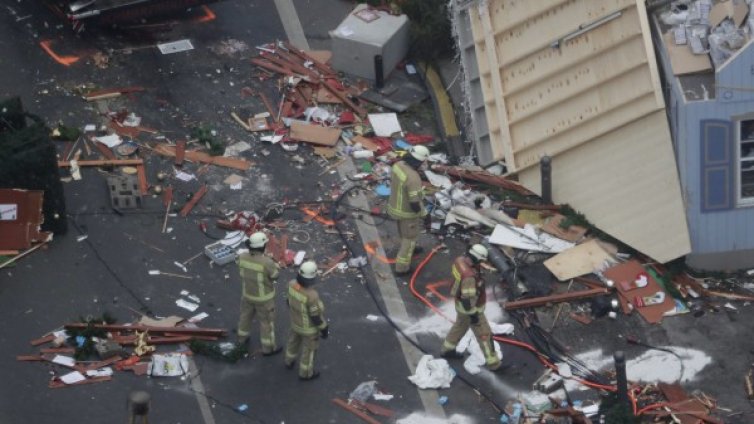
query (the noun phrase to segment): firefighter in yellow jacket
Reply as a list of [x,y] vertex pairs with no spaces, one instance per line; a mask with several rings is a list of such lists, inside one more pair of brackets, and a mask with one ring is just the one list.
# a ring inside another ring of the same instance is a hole
[[275,285],[279,270],[278,265],[270,258],[264,255],[265,247],[268,241],[267,235],[262,232],[256,232],[245,242],[250,252],[239,255],[237,262],[239,267],[242,283],[242,295],[238,328],[237,333],[239,343],[245,345],[248,341],[252,323],[255,317],[258,317],[260,324],[260,337],[263,355],[268,356],[279,353],[282,349],[276,345],[274,324],[275,318]]
[[468,250],[466,254],[455,259],[452,266],[452,273],[455,281],[450,294],[455,298],[456,320],[446,337],[443,343],[441,356],[448,358],[459,358],[464,356],[456,351],[456,346],[470,327],[484,355],[488,369],[493,370],[501,369],[501,362],[495,352],[491,329],[484,313],[486,301],[486,289],[484,281],[481,277],[481,269],[480,264],[487,259],[488,253],[487,249],[481,244],[475,244]]
[[423,203],[423,191],[421,179],[417,171],[430,155],[429,151],[425,146],[418,145],[412,147],[404,160],[396,162],[391,169],[391,191],[387,210],[390,217],[397,221],[399,235],[401,242],[395,262],[395,274],[407,274],[411,267],[411,261],[420,231],[423,218],[427,213]]
[[317,282],[317,264],[311,260],[301,264],[297,278],[289,282],[288,289],[288,303],[290,314],[290,330],[285,355],[285,367],[291,370],[299,358],[299,378],[303,380],[311,380],[319,377],[319,372],[314,369],[314,357],[319,345],[319,338],[326,339],[329,334],[328,325],[324,315],[324,307],[316,290],[312,286]]

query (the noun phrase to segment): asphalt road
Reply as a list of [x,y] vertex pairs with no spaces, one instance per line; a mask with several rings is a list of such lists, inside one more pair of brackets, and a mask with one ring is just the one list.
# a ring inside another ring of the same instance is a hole
[[[65,389],[48,389],[51,368],[42,364],[15,362],[15,355],[35,352],[27,342],[74,319],[109,311],[123,323],[137,317],[136,311],[158,315],[190,315],[174,304],[182,289],[201,297],[201,309],[210,315],[201,325],[234,329],[238,310],[238,278],[232,265],[212,268],[203,257],[188,265],[191,280],[148,275],[150,269],[181,272],[172,262],[188,260],[211,241],[197,229],[202,220],[211,226],[218,213],[229,210],[264,211],[271,202],[331,200],[343,184],[334,173],[322,173],[324,164],[307,149],[298,152],[304,164],[293,162],[293,154],[250,140],[230,117],[230,111],[263,112],[259,99],[242,95],[242,86],[277,97],[274,81],[257,79],[249,61],[255,46],[287,37],[273,1],[227,1],[210,7],[215,19],[208,20],[206,10],[198,9],[166,23],[147,22],[117,30],[92,29],[78,36],[38,1],[15,2],[0,6],[0,98],[20,95],[27,109],[53,124],[59,121],[75,127],[100,122],[97,109],[79,97],[82,86],[102,87],[143,86],[146,91],[109,102],[112,111],[123,107],[143,117],[143,123],[174,139],[186,137],[193,125],[212,127],[223,142],[249,141],[253,148],[243,156],[255,163],[248,173],[188,165],[187,170],[198,175],[199,181],[174,183],[184,199],[205,182],[211,190],[189,217],[170,219],[171,233],[160,233],[163,207],[159,198],[148,196],[141,211],[117,215],[110,209],[102,171],[85,169],[82,181],[65,183],[71,232],[12,268],[0,270],[0,315],[5,323],[0,339],[0,423],[123,422],[127,417],[126,398],[131,390],[146,389],[153,396],[151,423],[342,423],[359,421],[329,402],[334,397],[344,398],[361,382],[374,379],[396,398],[384,404],[402,417],[424,410],[418,391],[406,378],[410,373],[393,329],[383,317],[371,322],[366,315],[381,315],[364,284],[379,296],[378,283],[371,272],[333,273],[319,285],[333,332],[322,344],[317,362],[323,374],[318,381],[303,383],[282,366],[282,357],[264,358],[256,356],[231,365],[196,356],[199,380],[147,378],[118,372],[112,382]],[[625,349],[631,359],[646,350],[625,344],[624,334],[632,334],[652,344],[699,348],[713,359],[688,386],[718,397],[722,405],[745,414],[725,419],[727,423],[748,423],[751,409],[739,386],[753,348],[750,340],[736,335],[746,334],[750,311],[742,308],[737,312],[710,314],[698,320],[689,316],[667,319],[662,327],[646,327],[637,316],[615,320],[599,320],[586,327],[562,317],[554,332],[572,352]],[[532,354],[504,344],[505,361],[514,367],[504,376],[460,374],[500,405],[528,391],[543,369]],[[351,1],[293,0],[305,36],[312,49],[328,48],[328,34],[350,10]],[[303,223],[299,212],[285,212],[289,232],[311,240],[290,245],[321,261],[341,251],[344,245],[336,234],[327,233],[317,222]],[[458,379],[450,389],[439,392],[450,399],[444,408],[448,416],[458,414],[474,422],[497,422],[499,415],[489,403]],[[447,239],[449,251],[438,254],[422,277],[424,283],[448,279],[447,263],[464,248],[462,241]],[[398,279],[398,287],[411,321],[405,327],[432,316],[429,310],[409,293],[406,279]],[[153,44],[189,38],[195,48],[191,51],[162,56]],[[143,151],[151,183],[159,171],[172,171],[171,162]],[[392,223],[377,223],[387,253],[394,253],[397,242]],[[436,336],[420,334],[415,336],[425,350],[437,354],[441,340]],[[279,296],[278,337],[282,344],[288,327],[283,301]],[[234,172],[243,176],[243,190],[231,191],[222,181]],[[110,59],[106,68],[97,67],[93,59],[98,51]],[[419,242],[429,249],[440,240],[424,234]],[[431,118],[421,122],[417,132],[433,132]],[[541,311],[543,322],[553,318],[554,308]],[[233,409],[243,403],[250,408],[242,414]],[[288,268],[279,281],[286,281],[294,272]],[[352,220],[346,220],[346,230],[356,231]],[[57,58],[40,48],[43,41]],[[357,249],[363,240],[352,239]],[[73,61],[67,67],[57,61]]]
[[[231,366],[198,356],[196,361],[203,390],[187,379],[147,378],[117,372],[113,382],[55,390],[47,388],[51,368],[40,363],[16,363],[15,355],[35,352],[27,342],[70,321],[108,311],[124,323],[137,317],[136,311],[158,315],[190,315],[174,304],[182,289],[201,297],[201,310],[211,314],[201,325],[234,329],[238,310],[238,278],[234,266],[212,267],[203,257],[188,264],[191,280],[148,275],[150,269],[180,273],[173,263],[192,257],[211,241],[197,229],[201,220],[211,224],[219,212],[227,210],[263,210],[271,202],[331,199],[331,190],[340,186],[336,175],[321,175],[322,165],[308,150],[300,152],[306,163],[297,165],[281,148],[254,144],[252,151],[244,154],[256,164],[244,177],[242,191],[231,191],[222,182],[233,170],[214,168],[198,176],[211,190],[188,218],[169,220],[170,234],[160,234],[163,207],[159,198],[146,196],[142,210],[117,215],[110,210],[103,172],[85,168],[82,181],[65,183],[71,232],[55,239],[49,248],[0,273],[0,309],[7,328],[0,335],[0,369],[5,380],[0,386],[0,423],[125,422],[127,394],[141,388],[152,394],[151,422],[178,423],[263,423],[355,422],[355,418],[331,404],[330,398],[347,396],[360,382],[377,379],[381,387],[396,397],[386,405],[402,416],[424,410],[416,389],[406,378],[410,374],[394,331],[384,318],[372,322],[365,317],[381,314],[362,284],[375,284],[367,272],[362,279],[353,272],[329,276],[319,287],[331,325],[331,337],[323,342],[316,362],[323,375],[318,381],[303,383],[282,366],[282,357],[263,358],[258,355]],[[255,55],[254,46],[285,38],[282,23],[271,2],[228,1],[211,6],[216,19],[201,23],[205,10],[197,10],[163,26],[150,22],[119,30],[91,29],[77,36],[38,2],[15,3],[0,8],[0,63],[4,71],[0,84],[0,97],[20,95],[27,109],[52,124],[59,121],[74,127],[100,122],[96,108],[79,98],[81,86],[103,87],[144,86],[147,91],[110,102],[111,110],[125,108],[143,117],[143,123],[173,139],[186,136],[193,125],[211,126],[226,143],[248,139],[230,118],[230,110],[262,111],[258,99],[241,96],[242,86],[275,94],[274,83],[255,79],[248,58]],[[313,48],[326,48],[327,30],[334,28],[350,7],[350,2],[294,2]],[[300,214],[291,211],[289,230],[310,235],[310,242],[290,245],[321,261],[341,251],[342,243],[337,235],[325,233],[319,223],[302,224]],[[497,420],[498,413],[462,384],[448,391],[448,413],[459,412],[480,422]],[[163,56],[153,44],[189,38],[194,50]],[[158,172],[173,169],[168,160],[143,152],[150,182]],[[278,339],[283,343],[287,329],[283,299],[279,297]],[[176,185],[178,196],[188,196],[199,187],[199,181]],[[93,59],[98,51],[110,58],[106,68],[97,67]],[[428,313],[423,307],[412,303],[408,308],[420,317]],[[429,338],[427,348],[439,348],[439,339]],[[292,278],[293,270],[284,270],[280,282]],[[244,414],[233,409],[243,403],[250,407]],[[229,40],[242,51],[228,51]],[[189,165],[187,171],[199,173],[199,166]],[[206,400],[210,417],[199,405]],[[46,41],[50,54],[39,46]],[[68,67],[57,62],[72,60]],[[78,235],[89,236],[79,243]]]

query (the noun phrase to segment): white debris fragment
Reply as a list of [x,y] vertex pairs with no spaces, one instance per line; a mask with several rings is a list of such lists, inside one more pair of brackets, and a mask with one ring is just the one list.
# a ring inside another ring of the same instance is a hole
[[415,374],[407,378],[418,387],[422,389],[426,389],[449,388],[452,381],[456,374],[450,367],[448,363],[445,359],[437,359],[430,355],[424,355],[420,360],[416,368]]

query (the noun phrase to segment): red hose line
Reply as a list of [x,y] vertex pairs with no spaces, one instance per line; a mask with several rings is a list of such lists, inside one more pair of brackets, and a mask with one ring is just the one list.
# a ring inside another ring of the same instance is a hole
[[[452,323],[455,321],[450,318],[424,296],[417,291],[415,286],[417,278],[424,267],[438,251],[445,246],[441,244],[433,248],[423,260],[421,261],[412,275],[409,284],[410,291],[413,295],[433,311]],[[535,354],[543,365],[557,372],[557,367],[545,358],[546,357],[533,346],[524,342],[499,336],[492,336],[496,340],[508,344],[526,349]],[[617,391],[617,387],[598,384],[583,379],[573,378],[578,382],[589,387],[613,392]]]

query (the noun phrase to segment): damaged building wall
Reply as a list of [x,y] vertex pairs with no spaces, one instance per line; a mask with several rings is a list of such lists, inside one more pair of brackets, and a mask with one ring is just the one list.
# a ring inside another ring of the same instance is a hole
[[15,98],[0,103],[0,165],[0,188],[15,188],[44,191],[43,213],[44,217],[43,230],[63,234],[67,229],[64,194],[58,171],[56,150],[50,139],[50,129],[38,118],[24,113],[20,99]]
[[[732,270],[754,267],[754,239],[750,238],[754,230],[754,199],[742,198],[741,168],[746,166],[746,156],[754,155],[754,151],[746,148],[746,136],[742,132],[742,123],[749,121],[754,122],[754,92],[744,89],[751,79],[751,68],[754,63],[754,47],[751,39],[717,69],[711,69],[705,74],[675,75],[670,54],[662,40],[663,32],[669,31],[655,14],[653,21],[654,38],[662,73],[667,83],[668,118],[673,133],[690,234],[692,253],[686,257],[687,263],[696,268],[716,270]],[[700,92],[708,95],[697,96]]]
[[489,133],[489,146],[478,146],[485,140],[477,139],[477,152],[492,152],[478,159],[483,166],[497,160],[504,160],[510,172],[519,174],[522,182],[535,191],[539,191],[537,163],[543,155],[554,156],[553,197],[556,202],[567,203],[587,216],[596,226],[661,263],[690,253],[690,245],[680,188],[667,120],[663,119],[665,109],[644,2],[639,0],[598,0],[525,2],[509,0],[496,2],[478,1],[467,4]]

